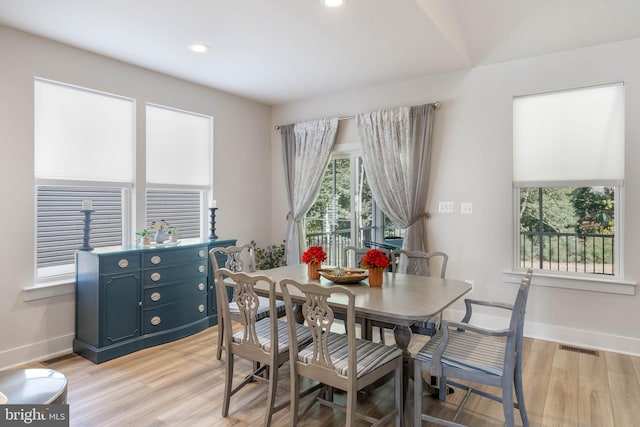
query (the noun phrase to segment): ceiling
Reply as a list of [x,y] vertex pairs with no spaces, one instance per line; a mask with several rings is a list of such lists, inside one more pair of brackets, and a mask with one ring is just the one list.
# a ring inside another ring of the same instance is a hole
[[[388,82],[415,78],[526,57],[631,38],[640,37],[640,1],[634,0],[348,0],[341,8],[327,8],[317,0],[1,0],[0,5],[0,23],[120,60],[272,105],[280,104]],[[196,54],[186,48],[196,41],[212,47],[208,53]]]

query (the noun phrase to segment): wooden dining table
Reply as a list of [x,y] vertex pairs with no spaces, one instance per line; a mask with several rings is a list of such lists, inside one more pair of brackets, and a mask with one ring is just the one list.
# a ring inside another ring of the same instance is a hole
[[[471,285],[464,281],[398,273],[385,272],[382,287],[370,287],[366,279],[358,283],[340,285],[346,287],[355,294],[355,303],[356,317],[362,318],[366,322],[383,322],[393,326],[394,337],[397,347],[403,351],[403,388],[405,397],[412,364],[412,357],[408,349],[412,334],[411,325],[441,312],[471,290]],[[262,271],[258,271],[254,274],[266,275],[276,282],[276,297],[282,299],[279,281],[283,279],[291,279],[301,283],[315,283],[327,287],[337,286],[337,284],[322,277],[314,280],[308,278],[306,264],[297,264]],[[338,312],[345,312],[347,300],[344,296],[335,296],[328,301],[333,309]],[[362,333],[363,338],[372,339],[368,334],[371,327],[365,327]],[[292,300],[301,297],[292,290]],[[268,291],[266,284],[262,289],[258,283],[257,290]]]

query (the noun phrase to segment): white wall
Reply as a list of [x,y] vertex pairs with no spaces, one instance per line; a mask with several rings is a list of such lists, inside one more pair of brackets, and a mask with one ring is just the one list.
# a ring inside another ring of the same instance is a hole
[[[221,238],[237,238],[241,243],[253,239],[260,243],[269,243],[271,214],[262,207],[269,205],[270,179],[269,155],[270,151],[270,110],[268,106],[146,70],[48,40],[0,26],[0,145],[2,152],[0,159],[0,220],[4,231],[0,257],[0,368],[69,351],[74,332],[74,295],[70,294],[27,302],[23,301],[23,288],[34,286],[33,78],[37,76],[134,98],[137,102],[137,139],[144,142],[144,103],[151,102],[214,116],[214,197],[218,200],[217,233]],[[143,144],[136,154],[144,159]],[[144,177],[144,170],[139,168],[138,177]]]
[[[475,298],[511,301],[517,286],[503,281],[503,273],[513,266],[512,167],[512,97],[520,95],[621,81],[625,81],[626,103],[626,151],[624,260],[625,280],[637,281],[640,277],[640,264],[635,260],[640,248],[640,219],[638,215],[640,176],[638,140],[640,133],[640,121],[635,119],[640,113],[640,38],[627,41],[515,61],[416,80],[388,84],[275,107],[272,113],[273,124],[281,124],[332,116],[347,116],[376,109],[440,101],[442,106],[436,113],[430,192],[426,208],[433,215],[428,224],[430,249],[446,251],[450,256],[447,272],[449,278],[472,279],[475,283],[471,296]],[[532,336],[640,355],[640,311],[638,307],[640,295],[630,296],[535,286],[530,293],[525,334]],[[272,199],[273,238],[286,235],[286,195],[282,186],[283,180],[280,133],[272,130]],[[456,213],[452,215],[437,214],[437,201],[455,201]],[[460,202],[473,202],[473,214],[463,216],[459,214]],[[463,305],[459,302],[453,309],[462,311]],[[447,315],[459,319],[459,311]]]

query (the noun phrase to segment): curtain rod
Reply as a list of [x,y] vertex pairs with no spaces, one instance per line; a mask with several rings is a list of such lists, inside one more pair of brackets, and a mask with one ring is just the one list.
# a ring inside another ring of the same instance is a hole
[[[339,121],[344,120],[350,120],[355,119],[356,116],[354,115],[350,116],[346,116],[338,117],[338,119]],[[436,109],[440,107],[440,105],[441,105],[439,101],[437,101],[432,104],[434,105]],[[274,128],[275,130],[279,130],[280,129],[282,125],[275,125]]]

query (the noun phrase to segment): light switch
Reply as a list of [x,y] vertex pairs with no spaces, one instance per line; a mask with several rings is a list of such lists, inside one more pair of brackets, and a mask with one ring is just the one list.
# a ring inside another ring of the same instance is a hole
[[464,202],[462,203],[461,204],[461,214],[465,215],[472,214],[472,203],[470,202]]
[[454,203],[452,202],[446,202],[440,201],[438,207],[438,212],[441,213],[454,213]]

